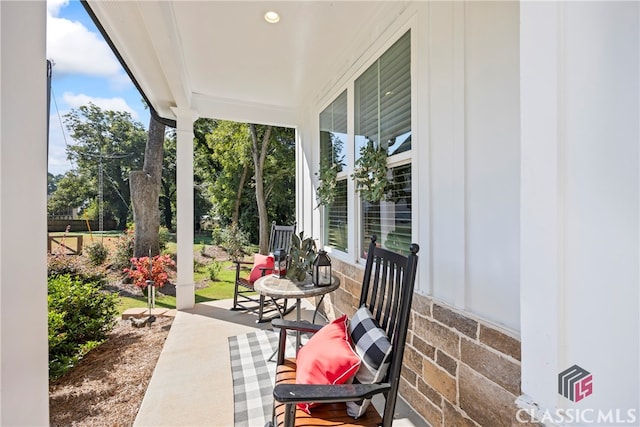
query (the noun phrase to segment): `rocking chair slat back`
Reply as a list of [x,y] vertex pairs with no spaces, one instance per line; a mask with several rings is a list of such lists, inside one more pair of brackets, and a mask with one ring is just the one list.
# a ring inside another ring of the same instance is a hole
[[290,225],[277,225],[275,221],[273,221],[270,234],[269,247],[270,254],[271,253],[278,249],[284,249],[288,254],[291,244],[291,237],[295,234],[296,224]]
[[409,320],[414,287],[417,269],[417,253],[419,249],[418,244],[411,244],[409,257],[376,246],[376,235],[371,238],[370,246],[368,251],[359,306],[366,305],[388,337],[392,344],[393,354],[392,361],[384,381],[391,384],[391,389],[387,395],[383,417],[383,426],[391,425],[396,402],[403,356]]
[[399,304],[403,301],[400,291],[407,263],[407,257],[383,248],[377,247],[375,242],[376,236],[373,236],[367,256],[362,290],[359,306],[365,305],[379,322],[381,328],[386,331],[391,340],[394,334]]

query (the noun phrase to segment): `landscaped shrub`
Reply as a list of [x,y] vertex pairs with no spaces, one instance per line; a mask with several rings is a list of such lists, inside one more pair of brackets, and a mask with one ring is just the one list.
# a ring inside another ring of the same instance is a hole
[[161,254],[166,248],[167,246],[167,243],[171,241],[172,236],[170,232],[166,227],[162,226],[159,229],[159,249]]
[[175,269],[176,264],[169,255],[158,255],[151,258],[147,257],[133,258],[130,260],[132,267],[123,269],[126,274],[132,279],[134,284],[144,290],[147,286],[149,281],[153,281],[155,286],[160,288],[169,281],[170,276]]
[[114,250],[111,257],[112,268],[116,270],[122,270],[125,268],[130,267],[131,263],[130,261],[133,256],[134,242],[134,238],[135,236],[133,227],[129,227],[126,232],[117,239],[114,246]]
[[222,244],[223,242],[223,237],[224,231],[221,227],[217,226],[213,229],[212,234],[212,240],[211,244],[214,245],[218,246]]
[[48,322],[49,350],[49,375],[51,379],[55,379],[64,373],[90,350],[104,341],[116,322],[118,295],[101,291],[100,284],[92,281],[84,282],[79,278],[68,275],[48,277],[48,305],[49,309]]
[[96,242],[86,247],[88,259],[94,266],[98,266],[103,264],[106,260],[108,256],[108,250],[102,242]]
[[217,280],[222,268],[222,263],[218,262],[217,260],[213,260],[210,264],[207,265],[207,270],[209,274],[209,278],[213,281]]
[[249,245],[249,239],[247,234],[240,230],[236,223],[225,229],[223,235],[223,246],[232,261],[236,261],[242,259],[246,252],[245,248]]

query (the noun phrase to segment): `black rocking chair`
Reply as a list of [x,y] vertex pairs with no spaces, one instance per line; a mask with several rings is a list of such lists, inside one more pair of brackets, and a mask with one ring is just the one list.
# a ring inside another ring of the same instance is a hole
[[[267,258],[256,253],[254,258],[254,262],[236,261],[236,270],[234,294],[233,306],[230,310],[245,310],[258,315],[257,323],[261,323],[269,321],[275,318],[288,313],[296,307],[294,306],[287,308],[287,299],[276,299],[259,295],[255,295],[254,284],[257,271],[257,277],[264,276],[266,272],[273,269],[273,264],[268,265],[261,262]],[[296,225],[277,225],[274,220],[271,227],[269,243],[269,251],[271,256],[276,249],[283,249],[288,252],[291,244],[291,238],[295,231]],[[243,266],[253,266],[254,273],[246,277],[241,277],[241,270]],[[267,317],[264,316],[271,313],[275,313]]]
[[[273,420],[265,426],[287,427],[319,425],[334,426],[359,425],[388,427],[392,425],[397,396],[416,274],[419,247],[416,243],[409,246],[410,254],[405,256],[376,246],[376,236],[372,236],[366,262],[359,307],[366,306],[391,343],[390,365],[381,382],[373,384],[359,384],[321,385],[296,384],[296,360],[284,358],[287,330],[294,330],[310,333],[318,332],[320,325],[304,324],[278,319],[272,321],[273,326],[280,329],[277,369],[275,382]],[[381,393],[385,399],[384,410],[380,416],[372,404],[367,407],[366,412],[356,419],[347,414],[345,402],[355,402],[370,398]],[[313,408],[310,415],[297,407],[297,403],[314,402],[321,405]]]

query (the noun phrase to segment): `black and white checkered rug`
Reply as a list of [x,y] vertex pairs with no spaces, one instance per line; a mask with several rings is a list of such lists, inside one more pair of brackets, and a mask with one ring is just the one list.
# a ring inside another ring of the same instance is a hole
[[[278,340],[278,334],[272,331],[259,330],[248,334],[229,337],[229,344],[234,394],[234,427],[249,427],[262,426],[270,419],[272,412],[273,397],[272,393],[275,374],[276,362],[268,360],[272,355],[277,346]],[[293,345],[288,343],[288,353],[293,351]]]

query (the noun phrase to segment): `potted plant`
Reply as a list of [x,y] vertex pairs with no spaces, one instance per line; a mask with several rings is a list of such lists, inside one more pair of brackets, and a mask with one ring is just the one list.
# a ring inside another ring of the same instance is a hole
[[312,271],[313,263],[316,257],[317,249],[315,241],[310,237],[304,237],[303,232],[300,232],[299,235],[293,234],[292,236],[289,257],[290,255],[290,263],[285,276],[291,280],[303,282]]

